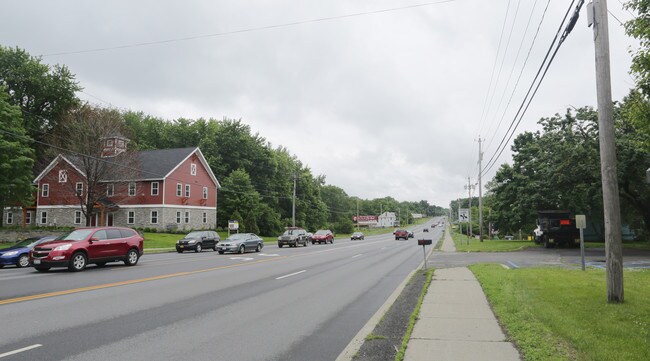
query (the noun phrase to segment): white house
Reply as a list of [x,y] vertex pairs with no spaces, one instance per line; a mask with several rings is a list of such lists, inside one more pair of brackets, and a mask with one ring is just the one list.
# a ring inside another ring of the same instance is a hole
[[378,217],[378,222],[377,226],[380,227],[393,227],[398,225],[397,218],[394,212],[385,212]]

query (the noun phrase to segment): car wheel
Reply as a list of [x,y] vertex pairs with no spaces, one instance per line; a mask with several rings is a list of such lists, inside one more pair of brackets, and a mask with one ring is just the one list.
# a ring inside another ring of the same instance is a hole
[[198,243],[195,248],[195,252],[198,253],[200,253],[202,251],[202,247],[201,243]]
[[224,251],[218,251],[219,254],[224,254]]
[[245,246],[243,245],[241,245],[239,249],[239,254],[244,254],[245,252]]
[[283,244],[279,243],[278,244],[278,248],[282,248],[283,246]]
[[37,271],[41,272],[45,272],[49,271],[50,267],[34,267]]
[[330,244],[333,244],[334,240],[332,238],[330,241]]
[[87,258],[85,254],[81,252],[77,252],[71,257],[70,262],[68,268],[71,271],[78,272],[84,270],[87,264]]
[[125,265],[128,266],[132,266],[136,265],[139,259],[139,255],[137,250],[135,249],[130,249],[127,253],[126,257],[124,261]]
[[97,267],[101,268],[106,266],[106,262],[97,262],[96,265]]
[[178,253],[183,253],[183,250],[179,250],[181,249],[177,250]]
[[258,252],[260,252],[262,247],[261,248],[261,244],[258,243],[258,244],[255,251]]
[[217,244],[216,241],[213,247],[213,251],[217,251]]
[[17,267],[21,268],[29,266],[29,256],[26,254],[24,254],[20,256],[16,264]]
[[4,265],[0,265],[0,269],[4,267]]

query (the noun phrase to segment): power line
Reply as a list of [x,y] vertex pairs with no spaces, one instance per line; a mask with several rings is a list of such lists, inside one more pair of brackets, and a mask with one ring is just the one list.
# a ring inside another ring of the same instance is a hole
[[[571,4],[552,43],[542,64],[529,90],[511,124],[511,128],[514,125],[506,142],[504,143],[507,133],[511,130],[509,128],[500,145],[500,151],[497,147],[498,156],[496,150],[491,159],[489,165],[483,173],[486,174],[496,162],[505,149],[514,134],[515,131],[529,107],[541,84],[546,75],[548,70],[561,46],[572,30],[576,23],[579,16],[579,12],[585,0],[579,0],[573,14],[560,36],[560,30],[561,30],[575,2],[574,0]],[[543,72],[531,96],[528,99],[528,95],[540,73],[548,57],[548,55],[555,43],[559,35],[560,37],[558,43]],[[522,108],[527,101],[527,103],[521,113]]]
[[403,10],[442,4],[456,1],[454,0],[442,0],[438,1],[384,9],[333,16],[298,21],[280,24],[255,27],[209,34],[191,36],[154,41],[136,43],[107,47],[62,52],[43,54],[40,56],[44,57],[90,53],[154,45],[195,40],[237,34],[282,28],[320,22],[378,14]]

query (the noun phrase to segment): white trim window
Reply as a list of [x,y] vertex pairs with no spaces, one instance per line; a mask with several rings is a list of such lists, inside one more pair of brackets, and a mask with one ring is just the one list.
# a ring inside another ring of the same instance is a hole
[[151,215],[150,220],[152,224],[157,224],[158,222],[158,211],[151,211]]
[[109,183],[108,185],[107,183],[107,193],[106,191],[107,197],[111,197],[114,196],[114,185],[113,183]]
[[136,195],[136,186],[135,182],[129,182],[128,187],[128,196],[132,196],[131,197]]
[[203,212],[202,215],[204,225],[206,222],[207,224],[207,212]]
[[134,224],[135,222],[135,211],[128,211],[127,216],[127,224]]
[[113,139],[107,139],[106,144],[107,147],[113,147],[114,145]]
[[6,214],[6,224],[13,224],[13,212],[9,211]]
[[191,163],[190,172],[190,173],[192,176],[196,176],[197,172],[197,165],[195,163]]
[[61,183],[66,183],[68,178],[67,170],[59,170],[58,178],[58,182]]
[[181,197],[182,195],[182,185],[181,183],[177,183],[176,192],[177,197]]
[[74,224],[81,224],[81,218],[82,212],[80,211],[75,211],[74,216]]
[[182,222],[182,216],[181,211],[176,211],[176,223],[179,224]]
[[185,187],[185,196],[186,198],[190,198],[190,190],[191,186],[190,184],[186,184]]
[[190,221],[190,213],[189,211],[185,211],[185,220],[184,218],[185,223],[189,223]]
[[31,224],[32,220],[32,213],[31,211],[27,211],[25,214],[25,224]]
[[83,183],[81,182],[76,182],[76,186],[75,184],[76,190],[76,196],[81,197],[83,194]]
[[151,196],[158,196],[159,194],[159,182],[152,182],[151,185]]
[[203,199],[208,199],[208,187],[203,187]]
[[44,199],[45,198],[49,197],[49,184],[45,183],[43,185],[42,183],[42,188],[41,195]]
[[40,218],[40,224],[44,224],[43,225],[47,224],[48,218],[48,216],[47,211],[41,211]]

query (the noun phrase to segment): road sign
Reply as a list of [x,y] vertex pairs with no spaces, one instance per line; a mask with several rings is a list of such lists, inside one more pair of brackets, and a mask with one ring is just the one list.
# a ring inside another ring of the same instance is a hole
[[584,242],[584,235],[583,231],[586,227],[586,216],[584,215],[576,215],[575,219],[576,221],[576,226],[580,231],[580,240],[581,256],[582,270],[585,271],[585,263]]
[[239,224],[238,220],[229,220],[228,223],[229,230],[234,230],[232,231],[238,230],[239,226]]
[[586,227],[586,216],[584,215],[576,215],[576,228],[581,229],[585,229]]
[[422,246],[426,245],[430,245],[432,244],[432,240],[430,239],[419,239],[418,241],[418,245],[422,245]]
[[458,218],[460,222],[469,222],[469,209],[459,209],[459,216]]

